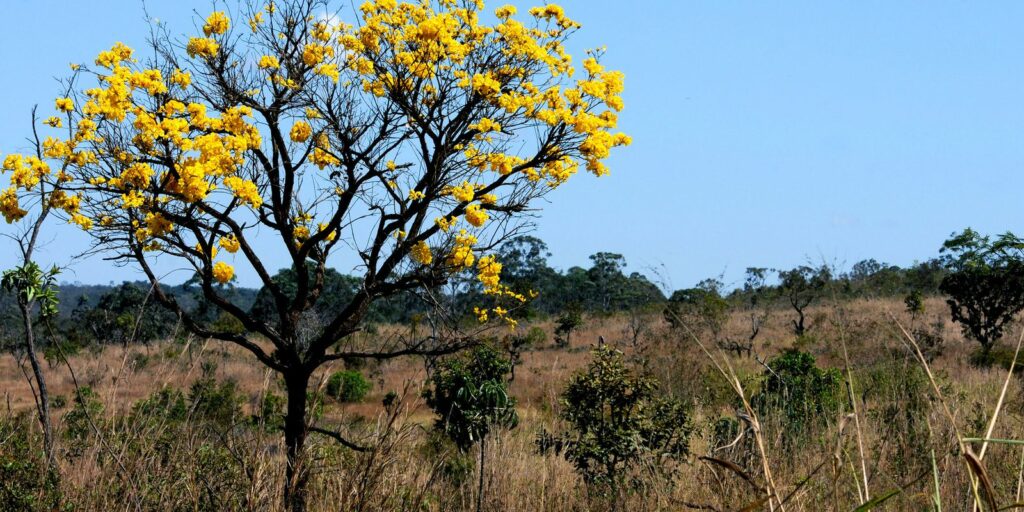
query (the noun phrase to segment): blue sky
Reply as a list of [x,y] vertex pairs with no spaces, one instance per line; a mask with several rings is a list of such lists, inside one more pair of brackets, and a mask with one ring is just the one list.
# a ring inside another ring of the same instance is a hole
[[[589,254],[599,251],[622,252],[635,270],[664,266],[670,287],[680,288],[723,271],[728,282],[738,279],[746,266],[790,267],[811,259],[850,264],[868,257],[904,266],[933,256],[947,235],[968,225],[984,232],[1023,231],[1019,199],[1024,165],[1024,38],[1020,37],[1024,3],[930,2],[925,10],[919,2],[727,2],[574,0],[563,2],[568,14],[584,24],[573,44],[576,49],[608,45],[604,65],[626,72],[626,107],[620,125],[635,141],[609,160],[613,175],[599,179],[583,174],[550,196],[535,232],[551,246],[554,266],[585,265]],[[46,0],[7,0],[4,4],[5,31],[0,31],[0,52],[9,75],[0,84],[0,154],[24,148],[31,105],[49,107],[58,89],[53,77],[67,74],[69,61],[87,62],[117,40],[141,48],[147,32],[140,0],[81,2]],[[173,32],[194,32],[192,8],[206,15],[211,2],[149,0],[150,13],[168,23]],[[100,283],[138,277],[129,269],[116,269],[98,257],[74,263],[65,279]],[[68,255],[84,248],[85,238],[74,228],[52,224],[45,257],[66,265]],[[2,251],[0,266],[11,267],[13,257]]]

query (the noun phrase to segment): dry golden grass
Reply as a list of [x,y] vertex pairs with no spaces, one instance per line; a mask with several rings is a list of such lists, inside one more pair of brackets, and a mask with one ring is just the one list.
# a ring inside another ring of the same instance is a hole
[[[601,336],[663,382],[665,391],[693,402],[691,456],[671,477],[627,498],[626,510],[677,510],[704,506],[708,510],[735,510],[763,496],[734,473],[697,457],[707,455],[737,463],[754,481],[763,482],[765,466],[770,467],[779,497],[793,495],[775,511],[852,509],[867,498],[905,487],[904,491],[878,508],[889,510],[930,510],[933,497],[932,451],[944,510],[966,510],[972,506],[971,484],[952,429],[912,353],[907,350],[889,313],[905,325],[913,323],[898,300],[860,300],[816,306],[810,313],[810,335],[800,342],[792,335],[788,310],[774,311],[753,349],[759,359],[720,353],[703,333],[697,334],[719,361],[727,362],[748,394],[757,388],[764,361],[796,343],[816,357],[820,366],[844,368],[843,341],[848,351],[858,404],[863,464],[848,409],[792,442],[782,417],[761,417],[765,461],[746,439],[724,450],[713,434],[719,418],[735,418],[738,402],[727,382],[689,336],[668,327],[658,314],[643,315],[639,323],[625,315],[587,320],[569,348],[538,347],[525,354],[510,389],[519,402],[520,427],[496,434],[488,445],[485,510],[506,511],[602,510],[606,505],[588,499],[586,488],[569,463],[555,454],[539,455],[534,442],[539,430],[560,431],[558,396],[571,375],[589,362],[588,348]],[[100,424],[80,455],[67,455],[70,441],[62,438],[60,463],[64,493],[77,510],[199,509],[212,492],[228,497],[214,509],[278,510],[282,458],[279,435],[257,429],[232,430],[221,437],[231,463],[212,475],[202,456],[210,438],[188,425],[174,427],[170,450],[160,445],[161,425],[117,421],[138,401],[165,387],[186,390],[201,375],[201,362],[215,361],[217,378],[234,380],[247,400],[246,412],[254,412],[267,390],[280,393],[279,383],[244,350],[194,339],[186,344],[165,343],[80,353],[70,359],[79,383],[93,388],[104,404]],[[321,423],[337,427],[376,449],[370,454],[353,454],[322,438],[314,438],[313,510],[471,510],[475,502],[475,476],[457,478],[449,456],[439,456],[429,433],[433,416],[419,398],[426,374],[421,360],[399,359],[362,368],[375,387],[361,404],[326,403]],[[930,364],[953,417],[965,437],[983,437],[1007,374],[1001,367],[979,368],[967,362],[976,345],[949,323],[943,301],[930,298],[925,317],[914,320],[914,326],[938,324],[946,340],[942,352]],[[993,443],[983,461],[999,505],[1019,502],[1021,447]],[[32,410],[32,395],[17,361],[7,354],[0,358],[0,383],[9,417]],[[992,438],[1024,439],[1024,402],[1019,378],[1012,379]],[[74,397],[74,383],[65,365],[46,369],[53,396]],[[729,319],[724,336],[741,337],[747,333],[746,317],[738,312]],[[387,411],[380,401],[389,390],[404,395],[400,409]],[[552,324],[536,324],[550,335]],[[54,412],[58,423],[66,409]]]

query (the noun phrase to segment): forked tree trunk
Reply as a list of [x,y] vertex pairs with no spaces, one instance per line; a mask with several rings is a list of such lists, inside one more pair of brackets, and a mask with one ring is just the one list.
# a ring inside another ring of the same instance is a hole
[[794,327],[794,331],[797,336],[802,336],[805,332],[805,315],[803,309],[797,309],[798,317],[798,321],[796,320],[793,321]]
[[308,472],[305,465],[304,448],[307,432],[306,416],[307,394],[309,375],[303,372],[298,374],[286,374],[285,379],[287,390],[287,410],[285,418],[285,441],[287,456],[286,478],[284,496],[284,502],[285,510],[292,512],[305,512],[307,504],[307,494]]

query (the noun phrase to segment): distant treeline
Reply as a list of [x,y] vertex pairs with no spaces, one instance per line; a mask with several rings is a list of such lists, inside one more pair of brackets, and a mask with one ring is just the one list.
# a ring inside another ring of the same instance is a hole
[[[757,287],[756,282],[760,278],[769,292],[782,293],[787,284],[787,279],[796,276],[820,280],[827,290],[842,299],[896,297],[903,297],[915,292],[928,296],[940,295],[939,286],[948,271],[942,259],[933,258],[906,268],[879,262],[873,259],[863,260],[853,265],[849,271],[841,272],[829,265],[804,266],[788,269],[747,268],[746,281],[729,292],[722,293],[733,302],[744,302]],[[699,282],[696,288],[704,288],[717,285],[720,292],[725,287],[716,278]]]
[[[833,292],[844,298],[903,296],[913,291],[934,296],[945,273],[943,264],[936,258],[904,268],[868,260],[857,263],[848,272],[838,273],[827,267],[800,267],[786,271],[758,268],[748,269],[748,281],[728,293],[719,279],[708,279],[689,289],[679,290],[667,297],[651,279],[639,272],[626,273],[626,259],[620,254],[601,252],[590,256],[589,268],[574,266],[562,272],[548,265],[549,252],[545,243],[534,237],[524,236],[509,241],[500,249],[503,281],[516,291],[535,292],[536,297],[513,314],[521,318],[540,318],[559,315],[568,310],[591,314],[608,314],[641,308],[655,309],[670,299],[689,296],[692,290],[714,291],[730,303],[740,304],[753,292],[780,291],[787,272],[825,281]],[[54,322],[70,343],[79,346],[114,343],[147,342],[168,337],[183,331],[175,314],[161,306],[150,293],[150,284],[145,282],[125,282],[119,285],[62,284],[59,289],[60,315]],[[206,302],[197,281],[193,279],[185,283],[164,288],[197,320],[220,329],[242,329],[238,321]],[[408,295],[376,303],[369,317],[371,323],[410,322],[438,307],[421,296]],[[325,319],[327,314],[345,306],[360,286],[359,278],[331,271],[326,274],[324,293],[311,315]],[[443,290],[434,290],[429,295],[452,311],[472,311],[472,306],[487,302],[478,281],[466,278]],[[229,286],[221,286],[219,292],[253,315],[273,324],[275,313],[268,290]],[[0,293],[0,344],[6,345],[21,334],[13,296]],[[296,279],[294,269],[283,269],[273,277],[285,292],[294,292]]]

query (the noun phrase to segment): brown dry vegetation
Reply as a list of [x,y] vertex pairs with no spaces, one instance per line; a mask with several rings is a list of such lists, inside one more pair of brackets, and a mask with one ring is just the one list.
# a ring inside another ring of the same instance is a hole
[[[908,327],[912,321],[896,300],[862,300],[818,306],[812,310],[810,336],[799,341],[791,333],[789,311],[775,310],[753,349],[762,362],[795,343],[816,356],[819,366],[843,368],[846,343],[859,410],[856,423],[843,412],[792,441],[784,434],[790,426],[774,416],[760,417],[767,461],[779,496],[789,496],[785,510],[840,510],[896,489],[904,490],[878,508],[892,510],[931,509],[934,492],[933,457],[944,510],[968,510],[973,500],[967,467],[957,450],[955,433],[922,369],[889,314]],[[280,510],[281,435],[258,427],[214,429],[191,424],[169,425],[130,415],[133,404],[163,388],[187,389],[202,373],[202,362],[216,362],[216,378],[235,381],[245,399],[245,414],[256,412],[265,393],[280,393],[280,383],[239,349],[195,339],[149,346],[117,347],[75,355],[70,361],[79,385],[93,388],[104,406],[89,422],[90,435],[78,442],[61,435],[58,446],[63,501],[75,510]],[[658,312],[633,319],[627,316],[588,318],[569,349],[552,349],[551,323],[536,323],[548,334],[547,345],[525,353],[510,390],[518,400],[521,423],[515,430],[496,433],[488,446],[486,511],[599,510],[606,505],[588,499],[587,489],[568,462],[554,454],[540,455],[534,442],[539,431],[563,431],[558,418],[558,398],[570,375],[590,361],[588,349],[601,336],[624,351],[633,363],[661,380],[664,391],[693,403],[691,457],[664,479],[627,498],[627,510],[736,510],[764,495],[753,487],[764,485],[763,463],[749,436],[729,448],[715,438],[714,425],[721,418],[736,418],[739,403],[728,383],[690,335],[668,327]],[[426,371],[422,359],[388,361],[361,369],[374,385],[365,402],[345,405],[327,399],[320,424],[338,428],[373,451],[356,454],[323,437],[315,437],[311,510],[471,510],[476,498],[472,463],[459,458],[430,434],[432,415],[420,398]],[[976,346],[947,321],[947,310],[940,299],[930,299],[916,325],[941,324],[945,349],[930,363],[943,397],[963,437],[983,437],[1008,373],[1002,367],[980,368],[968,363]],[[1022,447],[1003,444],[989,445],[983,462],[1000,506],[1020,501]],[[0,358],[0,386],[5,398],[3,422],[32,425],[32,395],[18,362],[7,354]],[[1012,377],[992,438],[1021,439],[1024,410],[1020,380]],[[730,365],[749,397],[765,368],[757,359],[723,354],[704,338],[714,357]],[[75,394],[75,382],[65,365],[56,364],[47,371],[52,395],[64,397],[69,405],[56,411],[58,430]],[[734,462],[755,482],[751,485],[721,465],[700,460],[701,455]],[[737,312],[728,321],[726,335],[744,336],[746,318]],[[380,403],[389,390],[400,394],[400,406],[386,410]],[[1002,343],[1003,350],[1016,342],[1018,327]]]

